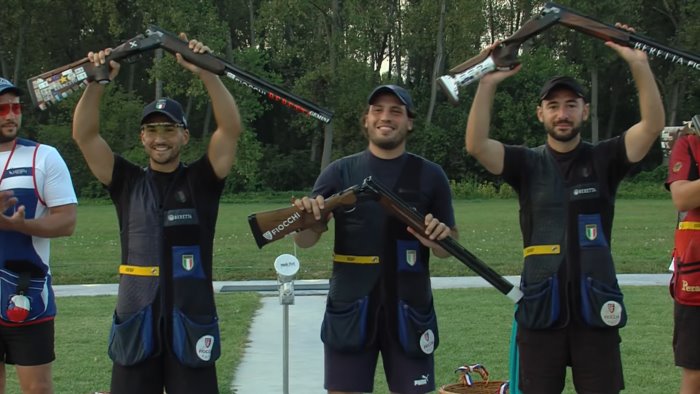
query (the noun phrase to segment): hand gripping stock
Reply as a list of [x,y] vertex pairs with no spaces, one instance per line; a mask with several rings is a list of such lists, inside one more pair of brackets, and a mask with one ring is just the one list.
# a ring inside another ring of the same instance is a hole
[[95,81],[104,84],[109,83],[109,69],[108,65],[111,60],[117,61],[129,58],[139,54],[160,47],[160,42],[154,38],[147,38],[140,34],[113,48],[106,58],[106,64],[96,67],[86,57],[79,60],[31,78],[27,80],[28,91],[34,105],[42,110],[47,109],[49,105],[59,102],[75,91],[80,90],[86,86],[88,82]]
[[[481,260],[470,252],[451,237],[436,241],[439,245],[449,253],[467,266],[515,303],[521,299],[523,294],[519,288],[511,283]],[[380,204],[389,212],[397,218],[421,234],[425,233],[424,217],[418,213],[416,209],[405,202],[388,189],[370,177],[364,179],[363,188],[367,191],[373,191],[376,195]]]
[[361,191],[359,186],[353,186],[339,193],[337,193],[325,199],[324,207],[321,211],[322,220],[316,220],[313,214],[299,209],[294,204],[290,207],[255,213],[248,216],[248,221],[253,235],[259,248],[264,246],[294,232],[305,230],[311,228],[315,228],[322,230],[326,228],[326,221],[329,213],[339,206],[347,206],[354,205],[357,200],[357,194]]
[[459,99],[458,89],[478,80],[486,74],[493,71],[511,69],[517,65],[517,53],[521,44],[526,40],[536,35],[557,23],[572,29],[605,41],[611,41],[615,43],[644,51],[652,58],[660,58],[678,65],[684,66],[700,71],[700,56],[660,44],[647,37],[603,23],[552,2],[546,4],[541,12],[529,20],[515,33],[504,41],[491,52],[484,52],[451,69],[448,74],[439,78],[437,82],[452,103],[457,104]]
[[451,69],[448,74],[438,78],[437,82],[451,103],[458,104],[459,98],[459,88],[479,80],[485,75],[496,70],[510,70],[519,64],[517,57],[519,48],[524,41],[555,24],[558,19],[558,15],[545,11],[527,21],[522,27],[511,36],[504,40],[491,51],[483,51],[478,55]]

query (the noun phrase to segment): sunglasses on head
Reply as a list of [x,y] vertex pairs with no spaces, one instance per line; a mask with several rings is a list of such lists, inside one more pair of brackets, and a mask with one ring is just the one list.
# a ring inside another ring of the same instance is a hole
[[11,112],[12,112],[16,115],[20,115],[22,111],[21,110],[21,104],[19,103],[4,103],[0,104],[0,116],[6,116]]

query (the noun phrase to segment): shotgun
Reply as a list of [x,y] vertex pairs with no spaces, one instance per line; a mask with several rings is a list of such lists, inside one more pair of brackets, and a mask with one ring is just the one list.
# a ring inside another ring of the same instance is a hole
[[[519,287],[515,286],[477,257],[470,252],[450,236],[443,239],[434,241],[448,252],[480,276],[515,303],[519,301],[523,295]],[[363,188],[376,194],[379,203],[391,214],[421,234],[424,234],[425,230],[424,217],[413,207],[401,199],[388,189],[376,181],[370,176],[363,181]]]
[[[193,53],[189,48],[187,42],[157,26],[151,24],[144,34],[140,34],[114,48],[106,59],[117,61],[127,59],[150,50],[161,48],[173,54],[179,53],[188,61],[212,73],[229,78],[262,95],[269,100],[292,109],[297,112],[321,121],[326,124],[331,122],[333,113],[286,91],[249,72],[243,70],[210,53]],[[34,106],[43,110],[67,97],[72,93],[82,89],[91,81],[109,83],[109,72],[108,63],[97,68],[85,58],[38,75],[27,80],[28,89]]]
[[322,230],[326,228],[326,218],[331,211],[340,206],[350,206],[355,204],[357,200],[357,195],[361,190],[360,186],[355,185],[343,191],[330,196],[324,201],[324,209],[321,210],[322,220],[316,220],[313,214],[300,209],[293,205],[290,207],[255,213],[248,216],[248,220],[252,233],[259,248],[261,248],[267,244],[282,238],[291,233],[311,228]]
[[545,4],[541,12],[524,23],[522,27],[511,36],[507,38],[491,51],[484,51],[449,70],[448,74],[438,78],[437,82],[451,103],[458,104],[459,98],[459,88],[479,80],[483,76],[493,71],[511,69],[518,65],[517,57],[521,44],[528,39],[556,24],[560,24],[567,27],[602,40],[612,42],[647,52],[650,58],[660,58],[678,65],[700,71],[700,56],[689,52],[668,47],[640,34],[633,33],[599,21],[566,8],[555,3],[550,2]]

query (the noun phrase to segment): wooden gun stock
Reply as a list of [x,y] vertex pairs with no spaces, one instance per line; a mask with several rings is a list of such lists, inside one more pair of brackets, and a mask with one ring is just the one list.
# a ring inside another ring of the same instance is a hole
[[321,212],[322,220],[316,220],[313,214],[301,210],[295,206],[268,211],[254,213],[248,216],[248,221],[253,235],[259,248],[284,237],[289,234],[318,226],[323,229],[326,225],[325,219],[331,211],[340,206],[354,205],[357,201],[357,197],[356,193],[360,191],[360,186],[353,186],[339,193],[337,193],[325,199],[324,208]]
[[[49,105],[59,102],[75,91],[80,90],[93,80],[102,83],[109,83],[109,72],[108,63],[97,68],[85,56],[84,58],[41,74],[27,80],[28,91],[34,105],[42,110],[47,109]],[[113,48],[106,60],[118,61],[155,48],[159,46],[159,42],[151,38],[147,38],[140,34]]]
[[[491,268],[461,245],[451,236],[441,240],[436,240],[437,243],[449,253],[475,272],[516,304],[522,298],[522,294],[521,290]],[[425,232],[426,227],[424,223],[424,217],[413,207],[402,200],[387,188],[368,177],[363,184],[364,189],[373,191],[377,194],[379,203],[394,216],[405,223],[413,229],[422,234]]]

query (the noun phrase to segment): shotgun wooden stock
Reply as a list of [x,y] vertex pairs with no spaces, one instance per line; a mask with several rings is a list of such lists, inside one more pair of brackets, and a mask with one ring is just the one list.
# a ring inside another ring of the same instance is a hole
[[[102,83],[109,83],[109,72],[108,63],[97,68],[85,57],[79,60],[46,72],[27,80],[28,91],[34,105],[44,111],[49,106],[62,100],[75,91],[80,90],[93,80]],[[113,48],[106,60],[119,61],[158,47],[160,43],[153,38],[147,38],[140,34]]]
[[[457,242],[453,237],[449,236],[441,240],[436,240],[437,243],[449,253],[467,266],[515,303],[517,303],[522,297],[522,291],[503,277]],[[384,186],[369,177],[363,182],[363,188],[369,191],[373,191],[377,194],[379,203],[389,212],[397,218],[405,223],[413,229],[422,234],[425,232],[424,216],[419,213],[415,208],[409,205]]]
[[326,226],[326,219],[329,213],[339,206],[345,206],[354,205],[357,200],[357,194],[360,190],[360,186],[353,186],[339,193],[337,193],[325,199],[324,208],[321,212],[322,220],[316,220],[313,214],[309,213],[294,206],[274,210],[255,213],[248,216],[248,221],[253,235],[259,248],[261,248],[267,244],[282,238],[291,233],[311,228],[316,228],[322,231]]

